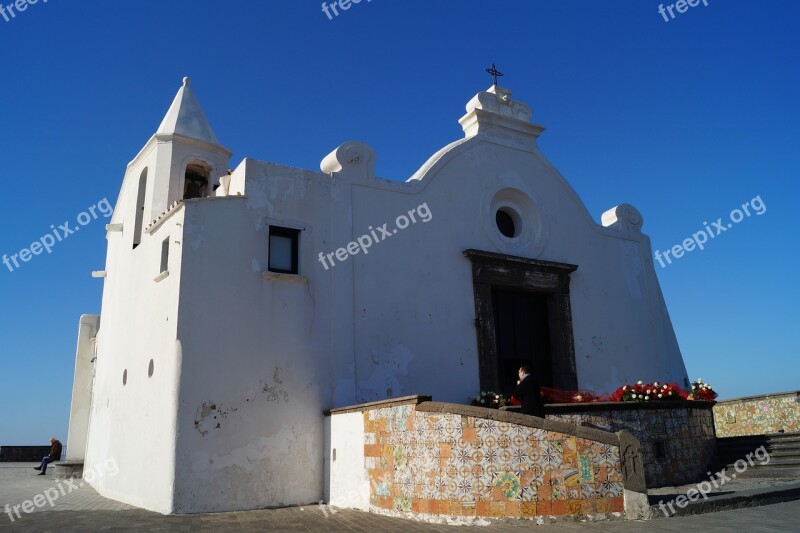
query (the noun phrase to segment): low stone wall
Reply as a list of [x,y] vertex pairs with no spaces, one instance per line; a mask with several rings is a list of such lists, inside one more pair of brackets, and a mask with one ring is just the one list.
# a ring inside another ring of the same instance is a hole
[[651,488],[686,484],[703,479],[712,460],[715,448],[714,416],[712,412],[713,402],[677,401],[648,403],[628,402],[603,402],[579,404],[547,404],[545,410],[547,419],[614,432],[626,430],[633,434],[641,443],[647,486]]
[[44,456],[48,455],[50,451],[50,445],[45,446],[4,446],[0,447],[0,462],[40,462]]
[[[559,517],[609,518],[622,516],[627,506],[630,512],[646,512],[646,492],[638,442],[627,433],[615,434],[509,412],[447,403],[410,401],[404,404],[363,406],[356,420],[351,413],[360,407],[332,411],[333,443],[337,442],[335,420],[338,414],[349,413],[350,436],[344,440],[350,448],[355,442],[354,426],[363,424],[363,461],[367,482],[360,486],[368,495],[368,509],[373,512],[424,520],[469,523],[481,518],[514,518]],[[347,486],[356,488],[360,482],[352,473],[358,458],[336,474],[335,467],[329,481],[330,486],[342,485],[336,475],[348,477]],[[330,502],[343,506],[342,489],[333,488]],[[339,450],[333,449],[333,461],[348,461]],[[351,501],[358,496],[352,490]]]
[[800,391],[789,392],[733,399],[718,402],[713,408],[717,437],[727,437],[776,434],[781,432],[788,433],[800,433]]

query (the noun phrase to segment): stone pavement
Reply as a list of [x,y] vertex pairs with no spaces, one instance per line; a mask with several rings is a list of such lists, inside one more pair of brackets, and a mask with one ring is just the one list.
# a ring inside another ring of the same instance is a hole
[[688,494],[693,488],[697,494],[698,484],[690,484],[678,487],[666,487],[647,490],[654,518],[664,518],[667,514],[674,515],[696,514],[789,501],[800,499],[800,479],[776,478],[737,478],[736,473],[726,472],[732,479],[715,488],[708,482],[703,483],[711,490],[703,497],[698,494],[695,502],[690,502],[683,508],[678,507],[675,501],[679,496]]
[[[37,476],[30,463],[0,464],[0,511],[4,511],[5,505],[14,506],[45,492],[48,488],[54,488],[60,492],[52,507],[47,502],[30,514],[23,513],[12,521],[8,514],[0,514],[0,531],[38,532],[87,532],[92,531],[181,532],[185,531],[234,532],[268,531],[305,532],[458,532],[464,529],[496,533],[517,532],[525,530],[563,532],[625,532],[645,530],[654,533],[683,533],[688,530],[701,530],[709,532],[728,532],[746,528],[749,533],[794,531],[800,529],[800,500],[758,507],[643,522],[620,521],[587,523],[565,522],[540,526],[528,521],[493,525],[488,528],[426,524],[354,511],[339,510],[333,514],[326,513],[318,506],[294,507],[279,509],[226,513],[165,516],[138,509],[101,497],[88,485],[81,486],[78,479],[74,489],[64,482],[60,484],[50,476]],[[765,490],[769,489],[769,481],[750,482]],[[653,497],[680,492],[673,489],[660,489],[661,493]],[[728,490],[736,491],[732,483]]]
[[[0,511],[4,511],[6,505],[12,506],[21,504],[26,500],[34,498],[38,494],[44,494],[47,489],[55,489],[57,495],[53,500],[55,504],[51,507],[47,502],[35,512],[50,511],[93,511],[97,510],[112,511],[137,509],[131,506],[102,497],[90,486],[81,480],[73,480],[57,482],[53,475],[54,469],[51,464],[45,476],[39,476],[37,471],[32,468],[38,463],[0,463]],[[4,521],[9,521],[7,514]],[[23,518],[28,515],[22,514]]]

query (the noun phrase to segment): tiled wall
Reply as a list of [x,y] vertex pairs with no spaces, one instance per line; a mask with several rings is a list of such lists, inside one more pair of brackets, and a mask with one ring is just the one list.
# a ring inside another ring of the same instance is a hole
[[791,433],[800,432],[800,404],[798,400],[800,393],[795,391],[773,395],[738,399],[719,402],[713,407],[717,436],[722,437],[773,434],[780,432]]
[[463,517],[524,517],[562,515],[593,515],[623,512],[623,485],[619,447],[561,433],[478,417],[419,411],[413,404],[364,411],[365,459],[371,487],[370,505],[374,510],[412,516],[417,513]]
[[714,421],[712,410],[707,406],[701,408],[675,407],[631,409],[629,405],[623,405],[620,409],[596,410],[572,412],[547,413],[546,418],[613,432],[628,429],[641,443],[647,486],[652,487],[679,485],[696,481],[704,476],[713,456],[715,444]]

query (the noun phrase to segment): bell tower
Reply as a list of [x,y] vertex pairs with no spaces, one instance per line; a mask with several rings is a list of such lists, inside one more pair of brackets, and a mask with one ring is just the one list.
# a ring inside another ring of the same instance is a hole
[[130,221],[133,231],[131,246],[135,249],[141,241],[143,228],[177,201],[213,196],[220,177],[226,173],[232,152],[221,146],[208,121],[190,85],[190,79],[184,76],[183,83],[154,135],[129,165],[126,174],[126,187],[132,204],[135,197],[134,219]]

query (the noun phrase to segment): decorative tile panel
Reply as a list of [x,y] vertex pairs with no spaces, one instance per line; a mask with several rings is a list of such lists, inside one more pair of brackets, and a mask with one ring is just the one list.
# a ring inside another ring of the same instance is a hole
[[413,404],[365,411],[365,464],[371,483],[371,504],[374,508],[399,513],[417,513],[465,517],[524,517],[562,515],[592,515],[621,512],[623,505],[622,471],[617,447],[559,433],[476,417],[415,411]]
[[[657,487],[690,483],[704,477],[713,456],[715,443],[714,417],[710,408],[675,407],[630,409],[627,405],[625,409],[548,413],[545,418],[612,432],[628,430],[641,442],[647,487]],[[614,449],[598,451],[593,463],[612,467],[619,453]],[[583,466],[576,466],[582,471],[581,480],[588,476],[588,464],[585,458]],[[665,457],[659,457],[657,446],[661,447]],[[564,454],[560,456],[572,460],[572,454]]]
[[780,432],[791,433],[800,432],[800,393],[795,391],[781,394],[747,398],[719,402],[713,407],[717,437],[727,437],[776,434]]

